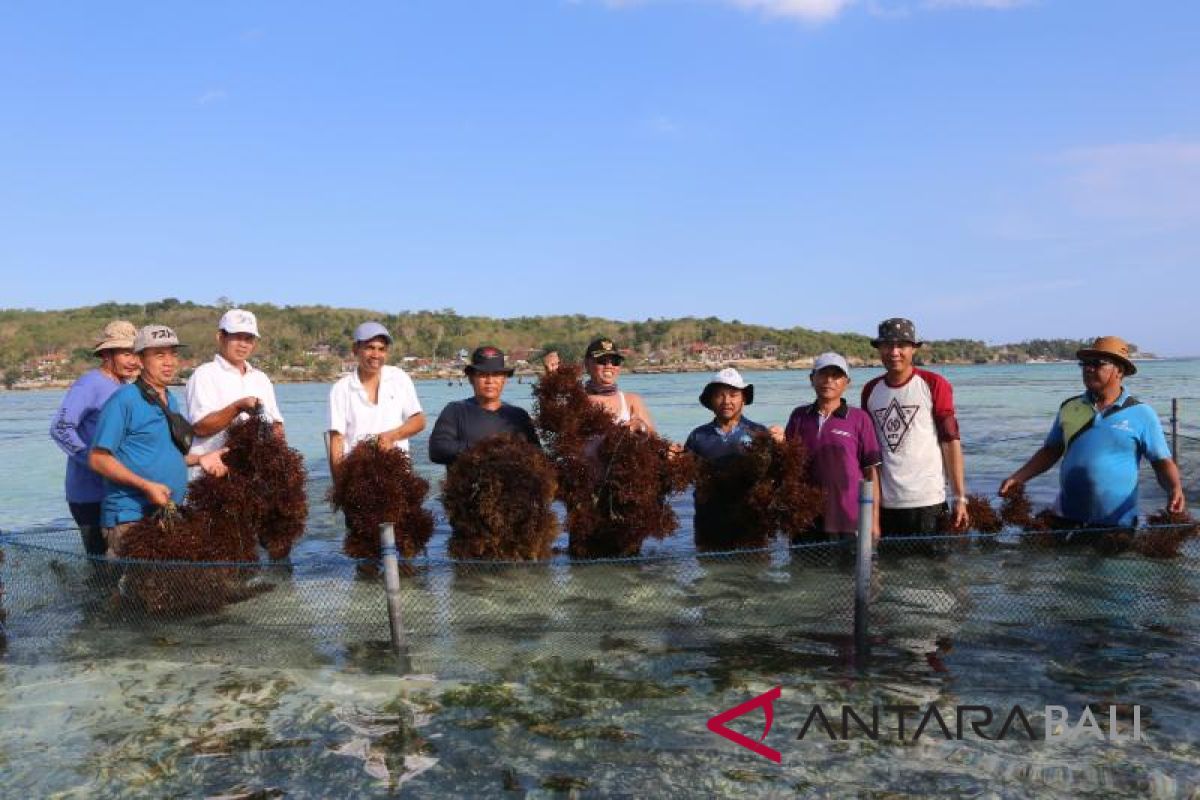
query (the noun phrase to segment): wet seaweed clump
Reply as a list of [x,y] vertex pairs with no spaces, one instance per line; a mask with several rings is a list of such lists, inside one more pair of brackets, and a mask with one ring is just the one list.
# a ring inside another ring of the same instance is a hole
[[1034,528],[1034,520],[1032,503],[1028,498],[1024,484],[1019,484],[1011,489],[1001,504],[1000,517],[1003,523],[1022,530]]
[[[953,512],[947,507],[939,513],[937,520],[937,534],[949,536],[964,535],[972,531],[983,534],[995,534],[1004,528],[1004,522],[992,506],[988,498],[977,494],[967,494],[967,511],[969,519],[969,527],[963,531],[955,528]],[[967,547],[970,540],[965,538],[954,544],[953,549],[961,550]]]
[[971,529],[979,533],[988,534],[995,534],[1000,532],[1004,526],[1004,522],[987,497],[979,494],[967,494],[967,510],[971,523]]
[[189,484],[184,515],[187,519],[199,519],[211,534],[225,561],[256,561],[256,544],[261,544],[273,561],[287,558],[294,544],[304,533],[308,510],[305,485],[307,475],[301,454],[275,434],[273,424],[257,413],[230,428],[223,460],[229,471],[225,478],[202,474]]
[[434,525],[433,514],[421,505],[429,490],[429,483],[414,472],[409,454],[397,448],[380,449],[374,439],[368,439],[357,444],[341,463],[328,497],[335,509],[344,512],[347,529],[343,550],[348,556],[360,559],[378,559],[381,555],[378,526],[386,522],[394,523],[397,548],[404,558],[413,558],[422,550],[432,536]]
[[[169,505],[135,523],[122,537],[115,553],[116,557],[137,561],[126,568],[122,583],[122,596],[135,602],[147,613],[158,616],[169,616],[217,610],[227,604],[252,596],[269,587],[247,587],[245,567],[236,566],[239,561],[248,564],[258,561],[253,539],[247,541],[231,536],[216,535],[212,518],[188,508]],[[188,562],[202,562],[203,566],[187,566]]]
[[484,439],[458,457],[448,470],[442,489],[442,503],[452,528],[448,551],[453,558],[511,561],[548,559],[558,530],[558,520],[552,508],[557,491],[557,479],[554,467],[542,451],[524,438],[505,434]]
[[535,388],[535,424],[558,474],[559,496],[568,508],[566,526],[570,534],[570,554],[576,558],[620,557],[637,555],[646,538],[663,538],[675,530],[679,523],[669,502],[670,496],[685,489],[694,478],[695,464],[689,454],[674,454],[672,444],[658,435],[617,424],[606,410],[590,401],[579,380],[579,368],[567,365],[541,378]]
[[1174,512],[1164,510],[1149,517],[1146,523],[1151,527],[1135,537],[1133,545],[1136,552],[1149,558],[1173,558],[1179,556],[1183,543],[1200,533],[1200,523],[1188,512]]
[[776,442],[768,432],[758,432],[741,453],[719,459],[699,461],[696,468],[696,492],[695,542],[699,550],[714,551],[765,547],[773,535],[780,531],[794,541],[807,537],[822,508],[823,496],[821,490],[809,482],[807,474],[807,458],[803,445],[798,441]]

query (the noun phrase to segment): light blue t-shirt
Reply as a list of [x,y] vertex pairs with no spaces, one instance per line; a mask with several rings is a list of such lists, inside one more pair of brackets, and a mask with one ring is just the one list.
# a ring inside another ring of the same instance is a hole
[[[107,450],[127,468],[142,478],[168,485],[175,503],[182,503],[186,491],[187,471],[184,457],[173,443],[165,414],[160,407],[147,401],[137,386],[131,384],[119,388],[102,408],[91,448]],[[140,490],[104,479],[105,493],[101,509],[101,525],[105,527],[140,520],[155,509]],[[168,408],[178,413],[178,404],[168,391]]]
[[[1059,413],[1044,443],[1049,447],[1068,446],[1059,468],[1060,492],[1057,504],[1058,513],[1069,520],[1094,525],[1129,526],[1136,524],[1138,513],[1138,468],[1143,456],[1154,462],[1172,457],[1159,418],[1152,408],[1129,398],[1124,388],[1115,403],[1103,412],[1095,413],[1090,423],[1067,445],[1063,422],[1063,409]],[[1085,395],[1082,399],[1090,405],[1091,399]],[[1073,399],[1067,403],[1079,404]]]
[[101,409],[109,398],[121,387],[121,383],[101,370],[93,369],[81,376],[70,388],[52,422],[50,430],[51,437],[68,456],[65,484],[66,498],[69,503],[100,503],[104,495],[103,479],[88,467],[88,454]]

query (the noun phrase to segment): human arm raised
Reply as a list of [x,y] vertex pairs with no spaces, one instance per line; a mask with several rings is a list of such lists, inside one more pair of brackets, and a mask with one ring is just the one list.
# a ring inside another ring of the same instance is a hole
[[206,415],[193,423],[193,429],[196,436],[207,437],[216,434],[228,428],[242,412],[253,412],[260,402],[259,398],[255,396],[248,396],[239,399],[218,410]]

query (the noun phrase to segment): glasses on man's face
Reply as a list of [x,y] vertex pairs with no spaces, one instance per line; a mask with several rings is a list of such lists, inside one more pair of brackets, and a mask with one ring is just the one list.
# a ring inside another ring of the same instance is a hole
[[1079,367],[1084,368],[1099,369],[1104,366],[1113,364],[1114,362],[1101,358],[1091,358],[1087,359],[1079,359]]
[[620,366],[621,362],[616,356],[601,356],[594,359],[595,363],[602,366]]

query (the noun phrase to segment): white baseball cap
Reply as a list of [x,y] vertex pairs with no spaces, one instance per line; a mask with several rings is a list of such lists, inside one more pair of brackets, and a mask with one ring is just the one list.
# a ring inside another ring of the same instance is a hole
[[229,334],[247,333],[256,337],[260,336],[255,315],[249,311],[235,308],[227,310],[222,316],[218,325],[219,330]]
[[817,356],[813,364],[812,373],[815,373],[827,367],[837,367],[848,377],[850,374],[850,368],[845,358],[836,352],[827,352]]

